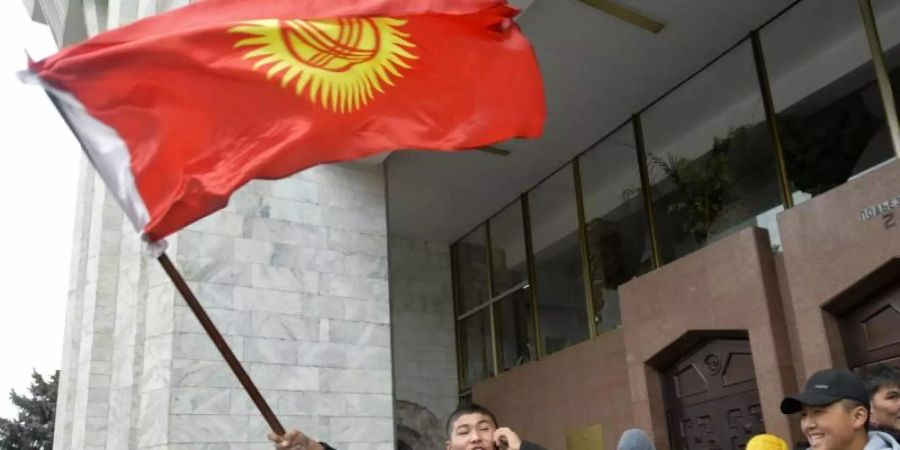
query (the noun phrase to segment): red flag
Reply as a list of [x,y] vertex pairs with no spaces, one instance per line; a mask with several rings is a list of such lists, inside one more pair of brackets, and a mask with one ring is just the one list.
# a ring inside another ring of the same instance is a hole
[[513,137],[538,137],[545,117],[543,90],[533,50],[511,18],[516,12],[499,0],[218,0],[198,3],[106,32],[30,66],[31,78],[44,85],[80,139],[87,154],[136,227],[153,242],[224,206],[230,194],[251,179],[277,179],[321,163],[354,159],[397,148],[455,150],[478,147]]

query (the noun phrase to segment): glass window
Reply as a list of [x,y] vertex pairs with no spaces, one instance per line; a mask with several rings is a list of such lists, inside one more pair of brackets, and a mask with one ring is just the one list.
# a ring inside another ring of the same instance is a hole
[[632,127],[630,122],[579,158],[585,215],[588,256],[594,312],[594,323],[598,333],[619,327],[621,323],[617,290],[618,286],[638,275],[649,271],[652,267],[652,253],[641,191],[639,168]]
[[884,53],[887,67],[890,74],[891,81],[895,103],[895,107],[900,107],[900,2],[893,0],[872,0],[873,10],[876,20],[876,24]]
[[540,333],[546,353],[551,353],[584,340],[589,336],[587,321],[586,304],[577,230],[578,226],[573,173],[571,165],[567,165],[531,191],[528,195],[536,276],[535,287],[537,296]]
[[490,296],[488,289],[488,267],[486,237],[485,227],[482,225],[454,245],[456,261],[456,273],[459,305],[458,306],[458,313],[463,314],[488,301]]
[[461,356],[465,366],[463,386],[468,388],[474,383],[490,376],[492,370],[491,329],[489,308],[487,307],[458,321],[458,332],[463,352]]
[[656,221],[661,260],[668,262],[694,251],[737,230],[753,225],[769,228],[770,235],[777,234],[775,215],[782,207],[773,145],[766,121],[756,73],[751,43],[747,40],[654,105],[642,115],[652,199]]
[[523,219],[521,204],[518,200],[504,209],[496,216],[490,220],[490,228],[492,255],[491,259],[493,278],[493,295],[498,295],[511,288],[527,280],[527,271]]
[[[858,3],[853,1],[805,0],[760,31],[765,53],[774,103],[780,126],[787,170],[796,203],[820,194],[889,159],[893,154]],[[896,2],[891,2],[890,9],[896,9]]]
[[517,366],[536,359],[536,350],[534,344],[535,340],[533,331],[532,312],[529,288],[523,287],[512,292],[495,303],[495,319],[497,323],[497,338],[499,345],[499,357],[501,371],[505,371]]

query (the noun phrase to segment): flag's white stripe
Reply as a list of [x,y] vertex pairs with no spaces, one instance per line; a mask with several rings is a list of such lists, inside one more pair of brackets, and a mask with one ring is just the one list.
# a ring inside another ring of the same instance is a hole
[[32,71],[19,72],[23,82],[41,85],[54,100],[61,114],[63,114],[82,145],[83,149],[110,191],[117,200],[128,218],[138,232],[143,233],[144,228],[149,221],[149,215],[146,206],[137,189],[130,164],[130,155],[127,145],[115,130],[91,116],[81,103],[70,93],[55,88],[45,83]]

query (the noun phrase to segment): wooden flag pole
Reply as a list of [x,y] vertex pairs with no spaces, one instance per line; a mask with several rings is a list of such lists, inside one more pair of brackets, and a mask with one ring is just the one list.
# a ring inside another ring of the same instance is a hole
[[[175,266],[164,252],[157,259],[182,296],[207,334],[219,351],[274,433],[280,436],[285,435],[285,430],[280,422],[226,342]],[[84,143],[56,98],[48,92],[48,96],[83,148],[85,148]],[[85,151],[85,155],[90,154]]]
[[180,293],[237,378],[256,406],[274,433],[280,436],[285,434],[284,428],[241,364],[236,357],[189,287],[167,255],[164,253],[157,259]]

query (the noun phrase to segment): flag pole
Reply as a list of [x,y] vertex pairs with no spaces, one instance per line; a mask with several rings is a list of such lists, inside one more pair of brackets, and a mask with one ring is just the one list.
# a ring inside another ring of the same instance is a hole
[[[157,259],[196,317],[207,334],[211,339],[230,368],[274,433],[280,436],[285,434],[284,428],[246,371],[238,360],[229,346],[168,256],[163,252]],[[47,92],[48,97],[75,136],[81,146],[84,147],[84,143],[55,97]]]
[[259,391],[246,371],[236,357],[231,349],[189,287],[177,269],[165,253],[162,253],[158,260],[166,273],[172,281],[198,320],[219,351],[274,433],[280,436],[285,435],[285,429],[273,412],[264,398]]

